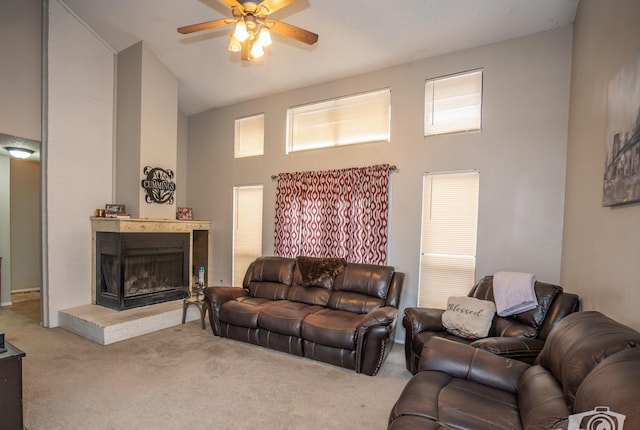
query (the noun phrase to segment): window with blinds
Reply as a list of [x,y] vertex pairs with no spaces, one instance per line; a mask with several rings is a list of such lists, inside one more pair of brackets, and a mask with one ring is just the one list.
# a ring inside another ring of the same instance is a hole
[[445,309],[449,296],[466,296],[474,284],[479,190],[479,172],[470,172],[427,174],[423,177],[423,203],[418,306]]
[[424,135],[428,136],[451,133],[480,130],[482,121],[482,69],[470,72],[443,77],[425,81],[425,114]]
[[263,202],[263,185],[257,185],[255,186],[242,186],[234,187],[233,216],[233,272],[232,285],[237,286],[241,286],[247,269],[250,263],[262,254],[262,224]]
[[248,117],[235,119],[235,134],[234,157],[240,158],[264,155],[264,114],[259,114]]
[[287,112],[287,153],[313,149],[352,144],[378,142],[390,142],[390,88],[371,92],[295,107],[289,108]]

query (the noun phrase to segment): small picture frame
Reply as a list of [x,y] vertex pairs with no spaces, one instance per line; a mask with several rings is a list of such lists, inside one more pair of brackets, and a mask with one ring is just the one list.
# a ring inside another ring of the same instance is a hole
[[180,220],[193,220],[192,208],[182,207],[178,207],[177,212],[177,219]]
[[118,214],[125,213],[125,205],[123,204],[106,204],[105,207],[105,217],[108,218],[117,218]]

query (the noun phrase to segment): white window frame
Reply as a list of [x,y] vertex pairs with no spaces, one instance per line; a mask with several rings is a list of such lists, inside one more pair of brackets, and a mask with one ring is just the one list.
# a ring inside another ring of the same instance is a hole
[[234,157],[235,159],[249,157],[260,156],[264,155],[264,121],[265,115],[262,113],[235,119]]
[[[262,235],[263,213],[264,189],[264,185],[249,185],[245,186],[233,186],[233,228],[232,251],[232,286],[242,286],[243,279],[249,264],[262,254]],[[239,221],[243,216],[247,222],[255,227],[255,242],[251,244],[253,247],[253,253],[248,250],[238,250],[238,244],[237,242],[242,234],[239,230]],[[242,191],[251,191],[259,189],[261,191],[259,207],[255,207],[251,213],[245,214],[239,213],[240,195]]]
[[431,79],[425,80],[424,131],[424,136],[435,136],[439,135],[475,131],[482,131],[483,83],[483,69],[478,69],[470,71]]
[[475,272],[479,200],[479,171],[428,173],[423,176],[423,197],[418,302],[418,307],[445,309],[448,297],[457,296],[466,296],[475,282]]
[[391,97],[391,88],[386,88],[358,94],[292,107],[287,110],[287,132],[286,153],[356,144],[390,141]]

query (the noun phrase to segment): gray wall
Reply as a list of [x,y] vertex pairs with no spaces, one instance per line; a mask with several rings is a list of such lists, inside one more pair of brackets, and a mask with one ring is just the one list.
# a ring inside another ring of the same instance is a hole
[[[408,274],[402,302],[403,306],[414,306],[417,300],[422,177],[424,172],[476,169],[480,170],[480,206],[476,278],[502,270],[534,272],[540,281],[559,282],[560,274],[572,27],[416,62],[213,110],[189,117],[188,200],[199,217],[213,220],[213,282],[231,283],[232,187],[236,185],[264,184],[263,254],[270,255],[273,251],[275,184],[269,177],[280,172],[330,169],[383,163],[396,164],[399,170],[391,174],[392,189],[389,234],[389,264]],[[310,151],[285,155],[286,107],[390,86],[392,93],[392,143],[379,143]],[[477,68],[484,68],[483,132],[423,138],[424,79]],[[265,112],[265,154],[261,157],[233,160],[234,118]]]
[[[42,18],[41,0],[1,0],[0,5],[0,59],[2,72],[0,76],[0,93],[2,97],[0,104],[0,133],[18,136],[38,141],[41,140],[41,27]],[[11,200],[9,187],[11,182],[10,161],[8,157],[0,156],[0,254],[3,258],[2,263],[2,271],[0,304],[11,304],[12,273],[11,269],[12,261],[10,211]],[[26,250],[22,248],[19,255],[32,255],[28,260],[32,261],[40,255],[39,242],[37,247]],[[18,265],[17,278],[22,279],[22,261],[20,257],[14,262]],[[29,273],[40,278],[41,268],[37,267]],[[32,210],[38,210],[37,206]]]
[[640,3],[636,0],[620,0],[605,2],[594,0],[581,0],[575,22],[571,91],[564,231],[561,280],[564,285],[582,296],[584,309],[596,309],[640,330],[640,314],[637,310],[640,295],[640,203],[605,209],[601,204],[604,171],[605,133],[607,110],[607,90],[609,83],[630,60],[640,53]]

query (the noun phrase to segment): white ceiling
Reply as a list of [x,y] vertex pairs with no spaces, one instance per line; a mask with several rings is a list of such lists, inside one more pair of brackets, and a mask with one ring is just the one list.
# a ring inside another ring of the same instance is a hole
[[573,22],[578,0],[301,0],[274,13],[271,17],[319,34],[319,42],[311,46],[274,34],[274,42],[260,60],[241,62],[238,55],[227,51],[228,38],[233,28],[229,26],[187,35],[177,34],[176,27],[231,16],[230,9],[217,0],[58,0],[63,2],[117,52],[141,40],[177,75],[179,82],[179,107],[187,115],[238,102],[337,79],[430,57],[564,26]]

